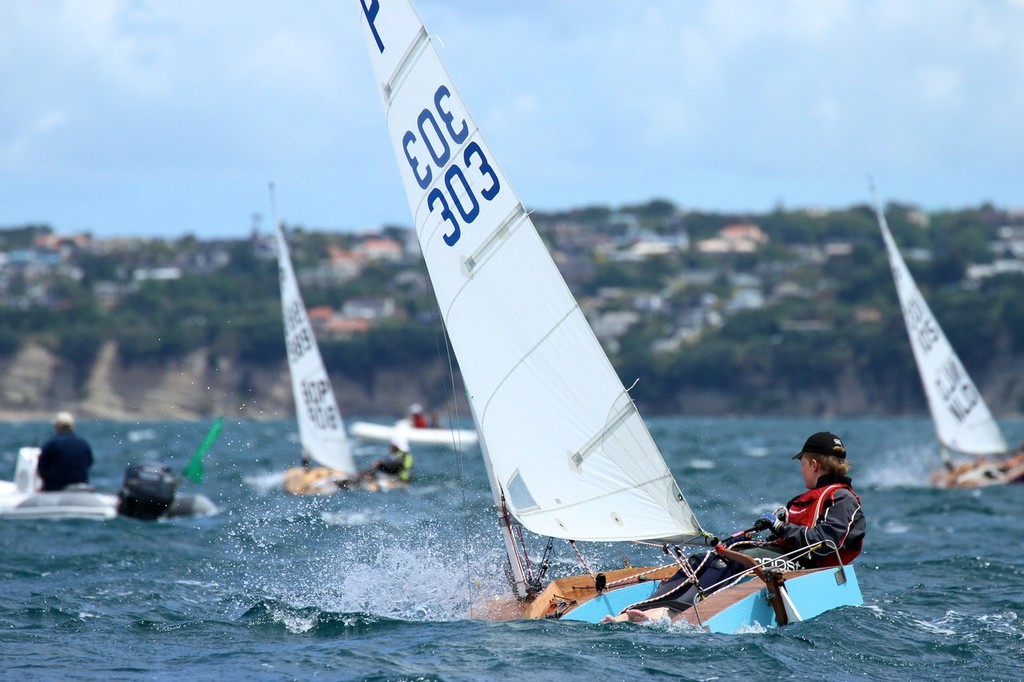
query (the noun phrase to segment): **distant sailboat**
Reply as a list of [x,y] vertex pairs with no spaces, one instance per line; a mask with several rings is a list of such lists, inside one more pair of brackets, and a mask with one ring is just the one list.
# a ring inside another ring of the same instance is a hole
[[[655,569],[622,569],[542,584],[547,562],[531,563],[525,554],[524,531],[571,542],[654,542],[672,552],[676,543],[711,544],[716,540],[701,528],[641,418],[521,204],[459,96],[414,8],[405,0],[361,0],[363,26],[392,141],[426,265],[465,383],[503,534],[518,603],[504,615],[512,617],[556,617],[596,622],[650,596],[660,582],[678,569],[676,562]],[[853,569],[841,567],[787,573],[785,584],[752,577],[765,574],[755,567],[715,594],[723,598],[686,610],[685,617],[713,631],[732,632],[757,622],[767,626],[810,617],[830,608],[862,601]],[[768,605],[770,592],[778,609]]]
[[278,250],[280,285],[286,348],[296,412],[303,464],[286,470],[283,482],[284,489],[289,493],[306,495],[329,494],[348,488],[378,489],[382,487],[394,487],[405,484],[389,477],[360,477],[352,455],[351,445],[346,435],[345,426],[300,293],[283,228],[274,217]]
[[[945,470],[934,472],[933,483],[940,487],[976,487],[1024,480],[1024,454],[1007,459],[1008,445],[989,408],[945,335],[916,284],[895,242],[880,204],[876,195],[874,199],[877,219],[886,249],[911,346],[939,443]],[[958,464],[951,461],[950,451],[972,456],[972,460]]]

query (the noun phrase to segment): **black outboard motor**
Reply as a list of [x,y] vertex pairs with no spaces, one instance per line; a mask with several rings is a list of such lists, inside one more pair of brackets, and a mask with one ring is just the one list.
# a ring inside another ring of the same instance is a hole
[[122,488],[118,494],[119,499],[118,510],[119,514],[142,520],[155,520],[165,512],[173,502],[179,481],[173,476],[169,467],[155,462],[146,462],[139,464],[131,464],[127,467]]

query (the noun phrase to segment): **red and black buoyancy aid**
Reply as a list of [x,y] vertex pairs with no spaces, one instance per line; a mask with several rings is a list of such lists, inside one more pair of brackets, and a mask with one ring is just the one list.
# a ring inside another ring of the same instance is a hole
[[[834,483],[812,489],[792,499],[787,505],[787,522],[793,524],[810,528],[815,526],[821,520],[830,504],[836,491],[840,489],[848,490],[860,505],[860,499],[849,484],[842,483]],[[846,536],[844,535],[839,547],[839,555],[843,565],[847,565],[860,554],[863,544],[859,542],[855,548],[846,547]],[[834,553],[823,556],[819,555],[814,564],[820,566],[838,566]]]

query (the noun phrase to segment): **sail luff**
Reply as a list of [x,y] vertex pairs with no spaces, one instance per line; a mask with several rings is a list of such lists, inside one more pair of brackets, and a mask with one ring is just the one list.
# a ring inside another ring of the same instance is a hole
[[406,0],[384,0],[361,4],[364,31],[389,130],[428,273],[466,385],[495,489],[504,491],[507,508],[524,527],[541,535],[580,540],[692,540],[704,535],[643,422],[519,200],[455,88],[418,16]]
[[284,325],[285,341],[301,446],[308,455],[320,465],[338,470],[348,476],[354,476],[357,471],[352,455],[343,420],[306,311],[292,264],[283,228],[275,217],[281,297]]
[[991,412],[943,331],[916,284],[894,240],[878,198],[874,196],[876,218],[885,244],[904,321],[917,367],[939,442],[943,447],[960,453],[978,456],[1005,453],[1008,448],[1004,437]]

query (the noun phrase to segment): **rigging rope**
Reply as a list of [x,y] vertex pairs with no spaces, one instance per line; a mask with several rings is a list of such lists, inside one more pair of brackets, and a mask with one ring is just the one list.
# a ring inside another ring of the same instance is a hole
[[[450,391],[445,397],[445,407],[452,438],[452,447],[456,457],[461,501],[463,536],[463,564],[466,568],[466,579],[467,599],[470,617],[473,617],[474,596],[473,592],[474,584],[471,573],[469,560],[471,553],[468,505],[466,490],[464,453],[460,436],[457,432],[457,426],[460,422],[461,415],[459,411],[454,365],[451,344],[438,309],[438,319],[440,323],[440,335],[436,324],[434,327],[435,345],[439,362],[446,360]],[[436,296],[424,259],[420,260],[430,298],[436,308]],[[442,356],[441,350],[442,344],[446,353]]]
[[575,540],[568,540],[568,543],[572,546],[585,570],[592,576],[595,575],[593,571],[589,566],[586,560],[583,555],[578,548]]

